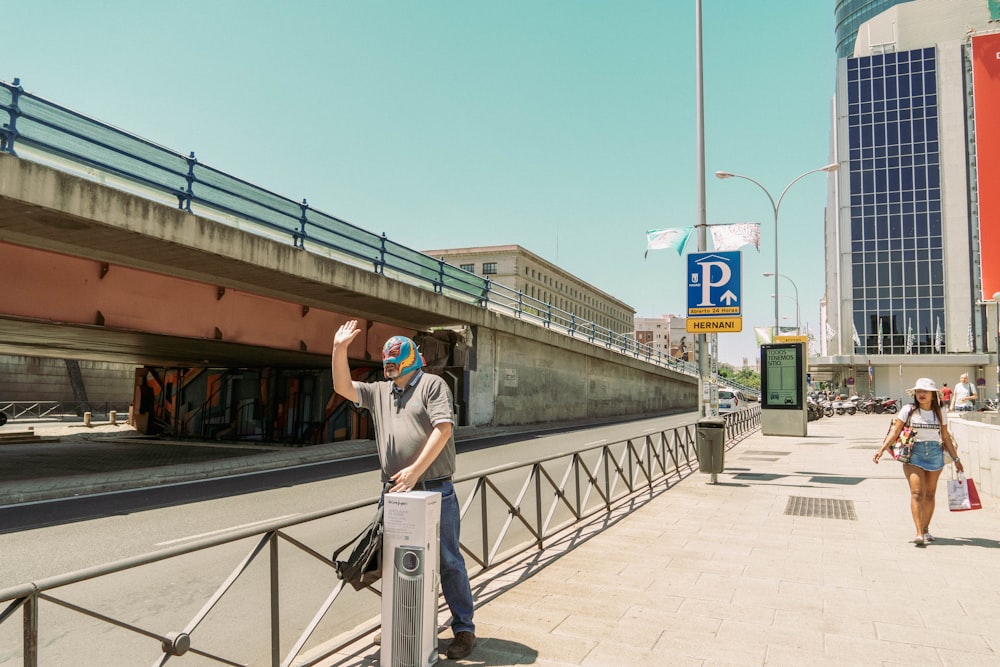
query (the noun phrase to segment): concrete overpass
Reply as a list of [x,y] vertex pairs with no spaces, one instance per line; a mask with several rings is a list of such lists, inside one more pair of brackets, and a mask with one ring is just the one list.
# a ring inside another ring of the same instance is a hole
[[44,164],[0,153],[0,277],[9,288],[0,308],[0,353],[114,361],[158,366],[326,368],[331,332],[349,317],[364,320],[369,328],[367,340],[359,340],[350,355],[358,361],[377,360],[381,342],[393,332],[419,333],[450,327],[466,352],[462,356],[467,403],[464,424],[500,425],[651,413],[696,407],[697,379],[492,311],[482,306],[401,281],[337,258],[309,252],[281,240],[246,231],[231,223],[205,217]]

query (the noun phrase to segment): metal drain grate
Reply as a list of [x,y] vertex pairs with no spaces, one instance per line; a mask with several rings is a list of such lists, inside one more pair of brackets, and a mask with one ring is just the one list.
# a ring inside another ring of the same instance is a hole
[[785,514],[791,516],[853,520],[857,520],[853,501],[837,499],[830,499],[792,496],[788,498]]

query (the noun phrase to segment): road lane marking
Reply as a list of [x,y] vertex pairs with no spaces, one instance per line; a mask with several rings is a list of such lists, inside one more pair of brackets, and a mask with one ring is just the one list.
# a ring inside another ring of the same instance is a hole
[[607,442],[607,439],[599,439],[601,440],[597,440],[589,442],[583,444],[582,447],[588,447],[593,445],[602,444]]
[[195,535],[180,538],[155,544],[155,546],[166,546],[182,542],[189,541],[225,533],[241,529],[294,517],[300,514],[294,513],[278,517],[239,525]]

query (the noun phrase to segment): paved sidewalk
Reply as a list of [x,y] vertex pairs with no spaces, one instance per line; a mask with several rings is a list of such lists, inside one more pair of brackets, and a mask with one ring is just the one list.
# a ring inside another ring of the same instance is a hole
[[[576,532],[554,547],[472,582],[478,599],[476,618],[480,643],[466,665],[589,665],[594,667],[688,665],[1000,665],[1000,500],[984,497],[984,510],[952,514],[947,507],[946,472],[939,485],[937,510],[931,529],[939,539],[925,548],[913,545],[908,489],[897,462],[871,463],[888,425],[887,415],[830,417],[811,424],[809,437],[767,437],[755,432],[726,453],[726,468],[717,485],[708,484],[708,475],[696,473]],[[379,651],[368,638],[330,660],[326,665],[376,665]]]

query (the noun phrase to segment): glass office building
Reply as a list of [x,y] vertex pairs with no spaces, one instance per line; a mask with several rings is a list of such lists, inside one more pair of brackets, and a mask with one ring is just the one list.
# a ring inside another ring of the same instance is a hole
[[927,353],[944,350],[944,280],[935,48],[920,49],[851,59],[847,61],[848,157],[853,324],[861,344],[855,343],[855,352],[865,354]]
[[860,26],[865,22],[891,7],[909,0],[837,0],[835,7],[835,22],[836,50],[838,58],[853,56],[855,39]]

